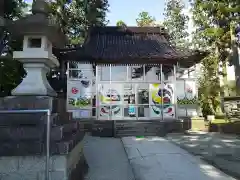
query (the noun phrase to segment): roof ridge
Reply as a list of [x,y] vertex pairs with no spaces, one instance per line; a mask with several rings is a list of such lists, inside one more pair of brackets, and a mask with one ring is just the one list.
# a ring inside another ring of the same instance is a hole
[[114,33],[121,34],[144,34],[151,33],[158,34],[167,35],[166,29],[162,26],[156,27],[148,26],[150,27],[145,27],[129,26],[123,27],[119,26],[106,26],[102,27],[98,26],[96,28],[96,26],[91,28],[91,34],[116,34]]

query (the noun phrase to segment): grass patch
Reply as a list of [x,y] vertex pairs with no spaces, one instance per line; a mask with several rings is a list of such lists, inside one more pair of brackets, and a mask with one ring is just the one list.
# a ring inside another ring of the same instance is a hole
[[221,124],[230,123],[230,121],[226,119],[213,119],[215,120],[211,121],[211,124]]

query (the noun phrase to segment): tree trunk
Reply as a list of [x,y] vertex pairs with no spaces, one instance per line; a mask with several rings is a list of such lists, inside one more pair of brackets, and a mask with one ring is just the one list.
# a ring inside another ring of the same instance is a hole
[[228,79],[227,81],[227,64],[225,60],[222,62],[222,72],[223,76],[222,74],[223,78],[223,88],[224,86],[223,93],[224,97],[229,96]]
[[[218,74],[219,70],[219,65],[220,55],[219,48],[216,42],[215,52],[218,64],[217,62],[216,67],[216,77],[219,77],[219,72]],[[217,105],[215,110],[216,114],[223,114],[222,109],[221,103],[218,105]],[[217,94],[216,100],[219,102],[221,102],[221,94],[220,90]],[[220,80],[218,80],[218,85],[220,88]]]
[[234,65],[235,69],[235,73],[236,87],[236,96],[239,96],[240,94],[240,69],[239,58],[238,49],[236,44],[235,35],[234,25],[233,21],[230,25],[231,40],[232,56],[232,61]]

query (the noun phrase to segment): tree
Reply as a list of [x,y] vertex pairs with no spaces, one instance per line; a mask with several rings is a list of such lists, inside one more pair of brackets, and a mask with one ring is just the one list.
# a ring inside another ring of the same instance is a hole
[[50,2],[50,6],[52,15],[56,17],[60,23],[65,34],[67,35],[71,45],[75,45],[81,43],[83,43],[86,31],[87,31],[89,27],[94,26],[103,26],[107,24],[106,18],[106,14],[109,5],[107,0],[72,0],[70,4],[68,0],[59,0],[55,2]]
[[[72,0],[70,4],[68,0],[57,0],[55,1],[49,1],[50,12],[50,16],[58,21],[62,29],[67,36],[69,40],[69,45],[74,45],[81,44],[84,40],[86,32],[91,26],[103,26],[107,23],[106,18],[106,14],[108,7],[108,0]],[[22,39],[12,39],[11,35],[5,30],[0,32],[1,44],[4,43],[4,47],[8,47],[7,53],[9,58],[1,58],[0,67],[0,96],[9,95],[12,89],[16,87],[21,81],[24,76],[25,72],[21,64],[17,61],[12,59],[12,52],[21,48]],[[21,17],[26,13],[27,9],[26,10],[27,4],[22,0],[5,0],[4,7],[4,17],[8,19],[15,20]]]
[[[221,112],[220,103],[221,95],[226,94],[227,87],[226,76],[226,67],[230,61],[232,55],[230,49],[232,49],[232,40],[231,36],[233,27],[235,23],[239,21],[240,4],[239,1],[231,0],[221,0],[223,1],[215,0],[194,0],[192,3],[193,20],[197,28],[194,34],[194,40],[198,39],[197,46],[210,52],[209,56],[203,60],[203,74],[201,78],[203,84],[207,84],[209,85],[207,89],[203,90],[205,88],[200,88],[200,94],[201,100],[206,99],[205,103],[209,103],[209,106],[213,107],[213,109],[215,114]],[[219,77],[223,77],[224,82],[224,86],[220,87]]]
[[[0,57],[0,96],[2,96],[9,95],[10,91],[18,85],[21,81],[25,74],[25,72],[23,68],[21,63],[13,59],[12,58],[12,51],[20,49],[22,40],[17,39],[13,39],[5,28],[1,28],[3,29],[0,29],[0,39],[1,43],[0,52],[0,56],[1,56],[3,52],[7,54],[3,57]],[[4,12],[3,17],[7,19],[14,20],[15,20],[23,16],[24,16],[27,5],[23,0],[6,0],[3,2]]]
[[173,45],[182,47],[187,45],[188,43],[186,39],[189,35],[187,31],[188,27],[188,25],[189,17],[183,13],[183,9],[185,8],[184,2],[183,4],[182,0],[168,0],[166,4],[165,13],[164,12],[165,18],[163,24],[167,29],[170,37],[170,41]]
[[127,26],[126,25],[122,20],[118,20],[120,21],[117,21],[116,26],[121,26],[119,27],[123,26]]
[[154,17],[150,16],[148,12],[142,11],[144,12],[139,13],[137,20],[136,18],[137,26],[141,27],[148,26],[153,26],[155,22],[156,21]]

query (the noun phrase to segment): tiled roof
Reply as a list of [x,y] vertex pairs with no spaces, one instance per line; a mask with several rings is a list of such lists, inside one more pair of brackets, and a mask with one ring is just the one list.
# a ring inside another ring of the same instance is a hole
[[164,32],[162,32],[160,28],[137,28],[139,27],[126,28],[126,29],[118,27],[104,27],[100,28],[96,28],[91,30],[89,34],[89,38],[83,46],[86,54],[90,54],[94,59],[102,61],[112,61],[119,62],[136,63],[141,60],[147,60],[152,62],[158,59],[162,61],[170,59],[172,60],[178,58],[178,56],[174,50],[170,47],[168,42],[164,36]]
[[90,30],[87,38],[81,49],[71,52],[68,57],[70,61],[73,59],[77,61],[89,61],[101,63],[128,63],[133,64],[144,63],[155,64],[159,63],[168,64],[174,64],[182,60],[188,62],[193,62],[193,56],[195,60],[203,58],[197,55],[195,51],[180,51],[177,49],[172,47],[167,39],[167,35],[163,28],[157,27],[95,27]]

